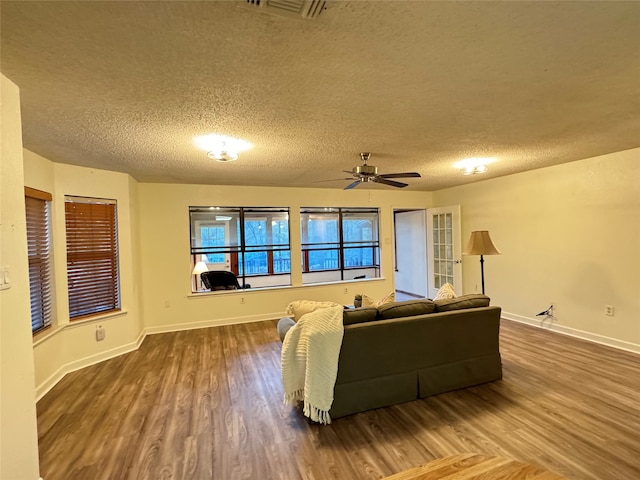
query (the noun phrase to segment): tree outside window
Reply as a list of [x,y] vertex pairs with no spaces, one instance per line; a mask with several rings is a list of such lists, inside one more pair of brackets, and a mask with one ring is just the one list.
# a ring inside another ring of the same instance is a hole
[[287,208],[271,207],[190,207],[191,239],[191,251],[194,263],[201,258],[206,262],[210,269],[224,268],[233,272],[241,279],[252,276],[266,276],[290,273],[289,217]]
[[[346,279],[345,270],[362,270],[365,275],[379,276],[378,209],[354,208],[302,208],[301,214],[302,259],[303,277],[305,273],[335,271],[340,272],[339,280]],[[324,276],[324,281],[336,278]]]

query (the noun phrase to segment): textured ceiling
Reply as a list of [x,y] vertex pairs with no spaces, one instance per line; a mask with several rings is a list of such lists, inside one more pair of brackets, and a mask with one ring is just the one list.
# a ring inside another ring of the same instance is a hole
[[[383,173],[417,170],[424,178],[409,179],[410,189],[429,191],[640,146],[640,2],[518,2],[330,1],[318,18],[306,19],[267,14],[232,1],[82,1],[1,1],[1,71],[21,88],[24,146],[52,161],[125,172],[140,181],[244,185],[271,185],[338,188],[350,182],[312,182],[346,176],[341,172],[359,164],[359,152],[372,151],[371,162]],[[216,132],[252,141],[254,148],[232,163],[216,163],[193,146],[193,136]],[[486,174],[464,177],[451,164],[472,156],[497,157]]]

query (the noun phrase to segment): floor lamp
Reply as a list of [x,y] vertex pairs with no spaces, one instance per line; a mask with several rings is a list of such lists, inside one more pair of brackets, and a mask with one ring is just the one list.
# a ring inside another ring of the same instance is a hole
[[483,255],[492,255],[501,254],[501,252],[496,248],[491,239],[488,231],[473,231],[466,247],[462,253],[465,255],[480,255],[482,286],[482,294],[485,294],[484,273],[484,262]]

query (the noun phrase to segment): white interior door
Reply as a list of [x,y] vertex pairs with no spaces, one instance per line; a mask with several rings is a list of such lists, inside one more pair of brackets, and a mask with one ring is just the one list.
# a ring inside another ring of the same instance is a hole
[[397,291],[423,298],[427,298],[427,247],[425,210],[417,210],[415,211],[397,212],[393,215],[395,220],[396,260],[395,287]]
[[434,298],[440,287],[446,283],[452,284],[457,296],[462,294],[461,232],[460,224],[460,205],[427,209],[427,239],[429,268],[428,277],[428,298]]

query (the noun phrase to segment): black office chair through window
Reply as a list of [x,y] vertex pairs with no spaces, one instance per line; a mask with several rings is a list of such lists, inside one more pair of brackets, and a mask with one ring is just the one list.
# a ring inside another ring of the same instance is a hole
[[[205,287],[211,291],[224,290],[230,290],[241,289],[243,288],[239,283],[236,276],[233,272],[222,270],[214,270],[201,273],[201,279]],[[250,288],[251,285],[245,284],[244,288]]]

